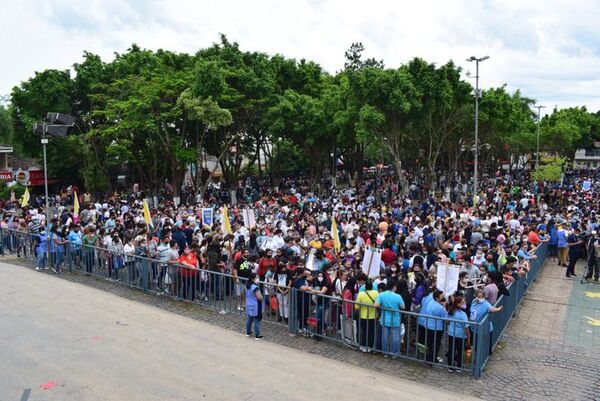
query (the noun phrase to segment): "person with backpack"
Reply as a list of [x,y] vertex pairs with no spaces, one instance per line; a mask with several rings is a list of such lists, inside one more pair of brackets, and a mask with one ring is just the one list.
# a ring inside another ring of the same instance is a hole
[[378,291],[373,289],[373,283],[371,280],[367,280],[365,284],[365,290],[360,292],[359,293],[354,306],[359,314],[359,339],[360,349],[363,353],[374,348],[376,333],[377,310],[375,307],[375,301],[379,295]]

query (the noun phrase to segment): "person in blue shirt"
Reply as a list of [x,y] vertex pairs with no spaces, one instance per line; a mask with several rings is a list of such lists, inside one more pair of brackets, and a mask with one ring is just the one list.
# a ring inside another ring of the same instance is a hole
[[549,235],[548,250],[548,257],[552,259],[552,260],[556,260],[557,256],[557,247],[558,241],[557,228],[553,220],[550,220],[547,227],[548,237]]
[[449,322],[447,327],[448,343],[447,359],[450,372],[456,371],[460,373],[463,365],[463,358],[465,349],[470,347],[470,331],[467,324],[468,318],[465,310],[467,306],[466,300],[461,296],[455,296],[448,308],[448,317],[454,321]]
[[[494,307],[486,300],[484,291],[481,289],[476,289],[476,296],[471,305],[470,312],[470,319],[472,322],[479,323],[483,322],[486,317],[489,313],[495,313],[500,311],[504,308],[502,306],[498,307]],[[493,330],[493,326],[490,318],[489,324],[489,328],[488,332],[490,337],[489,343],[489,350],[490,354],[493,347],[491,339],[491,334]],[[471,330],[474,334],[478,334],[485,335],[485,333],[478,333],[478,325],[471,325]]]
[[441,342],[444,331],[444,323],[447,316],[447,312],[445,307],[446,303],[445,297],[442,291],[434,289],[431,302],[429,302],[424,313],[426,322],[425,326],[426,330],[426,343],[427,349],[426,356],[426,360],[431,363],[436,362],[441,346]]
[[256,340],[261,340],[263,337],[260,332],[261,321],[265,308],[262,291],[259,286],[259,278],[255,273],[251,273],[246,284],[246,310],[247,314],[246,329],[246,336],[249,337],[252,335],[252,327],[254,323],[254,334]]
[[79,225],[73,225],[71,230],[67,236],[67,249],[70,255],[70,262],[78,266],[81,264],[82,256],[81,246],[82,244],[82,235]]
[[382,329],[382,350],[386,358],[388,353],[392,354],[394,359],[399,354],[401,337],[401,315],[400,310],[404,309],[405,305],[401,296],[395,292],[397,285],[396,281],[390,281],[387,285],[387,290],[379,294],[375,302],[375,307],[380,309],[380,321]]
[[568,246],[567,236],[568,234],[564,226],[560,226],[557,232],[557,237],[558,259],[558,265],[566,267],[567,266]]
[[425,335],[426,331],[426,320],[425,314],[426,316],[427,307],[433,299],[433,292],[431,292],[423,298],[422,298],[419,311],[420,315],[417,319],[418,329],[417,327],[418,337],[418,342],[423,345],[426,343],[426,339]]
[[41,231],[40,233],[35,236],[36,247],[37,263],[36,269],[37,271],[41,270],[46,269],[46,263],[48,248],[48,237],[45,231]]
[[60,232],[56,226],[55,226],[52,231],[50,238],[50,248],[53,255],[53,263],[54,261],[53,272],[57,275],[60,271],[60,269],[64,259],[65,249],[64,245],[65,243],[63,233]]

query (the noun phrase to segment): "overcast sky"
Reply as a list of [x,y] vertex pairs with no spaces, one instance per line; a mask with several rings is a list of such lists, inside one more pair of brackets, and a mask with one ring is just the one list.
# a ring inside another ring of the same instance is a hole
[[395,67],[416,56],[439,63],[452,59],[467,71],[475,68],[464,60],[470,55],[491,57],[481,65],[481,86],[486,87],[506,84],[510,90],[518,89],[549,108],[585,105],[592,111],[600,110],[600,1],[540,1],[515,0],[511,1],[442,0],[437,1],[269,0],[62,0],[41,1],[25,0],[0,0],[0,52],[1,56],[0,95],[9,94],[12,88],[38,71],[49,68],[66,69],[80,60],[84,50],[102,55],[103,60],[110,60],[115,52],[125,52],[132,42],[149,49],[161,48],[191,53],[218,40],[218,33],[225,33],[231,41],[237,41],[242,49],[314,60],[333,73],[343,67],[345,51],[352,42],[364,42],[367,56],[383,59],[387,67]]

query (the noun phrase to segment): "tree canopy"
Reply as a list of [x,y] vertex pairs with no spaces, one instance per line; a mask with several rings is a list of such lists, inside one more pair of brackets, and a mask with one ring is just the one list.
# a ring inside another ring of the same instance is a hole
[[[390,164],[401,179],[408,172],[420,171],[433,185],[440,171],[449,176],[458,175],[468,180],[471,174],[467,165],[472,161],[474,100],[472,83],[461,79],[461,69],[451,61],[441,66],[418,58],[396,67],[388,67],[380,60],[363,57],[364,45],[354,42],[345,54],[344,69],[331,76],[315,62],[244,50],[223,35],[217,43],[194,54],[146,50],[135,45],[109,62],[92,53],[84,52],[82,61],[73,65],[72,71],[49,69],[38,73],[13,89],[9,109],[0,108],[0,138],[13,143],[18,154],[29,157],[40,157],[40,143],[30,128],[49,111],[69,113],[78,118],[71,136],[51,139],[48,149],[50,175],[61,178],[66,183],[77,183],[92,191],[113,189],[120,174],[154,192],[166,181],[179,191],[188,168],[192,173],[193,185],[199,190],[208,183],[207,158],[212,157],[220,167],[226,184],[232,189],[247,172],[276,178],[301,171],[316,180],[339,159],[343,161],[345,170],[352,179],[360,179],[365,165],[375,162]],[[501,87],[484,89],[480,102],[480,150],[482,171],[494,171],[498,166],[535,153],[537,116],[532,110],[534,100]],[[584,106],[554,111],[540,121],[540,150],[571,158],[578,147],[587,147],[600,138],[600,115],[589,113]]]

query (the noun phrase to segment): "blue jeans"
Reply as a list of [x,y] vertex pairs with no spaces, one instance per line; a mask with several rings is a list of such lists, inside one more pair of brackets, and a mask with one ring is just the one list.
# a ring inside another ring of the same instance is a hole
[[119,271],[123,266],[123,258],[119,256],[115,256],[113,260],[112,270],[113,276],[115,280],[119,279]]
[[45,252],[38,250],[37,253],[37,267],[40,269],[45,269],[46,265],[46,252]]
[[385,353],[390,353],[394,355],[398,355],[400,346],[400,326],[382,326],[382,351]]
[[250,335],[252,331],[252,323],[254,323],[254,330],[255,336],[259,336],[260,335],[260,331],[261,319],[257,316],[247,316],[246,327],[246,335]]
[[60,251],[60,250],[55,253],[55,268],[58,272],[59,271],[64,259],[64,251]]
[[86,273],[92,273],[93,271],[95,253],[93,249],[86,249],[84,250],[84,254],[86,269]]

